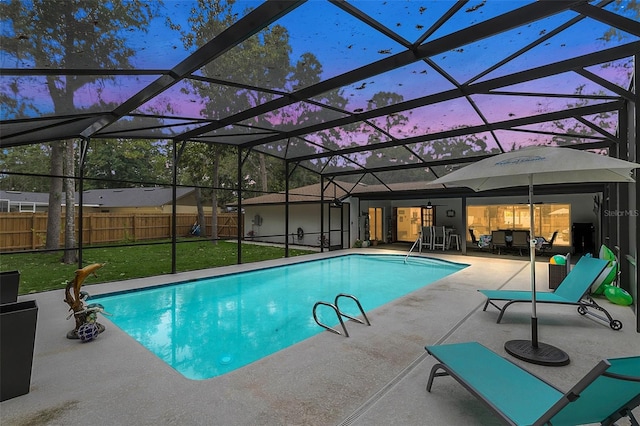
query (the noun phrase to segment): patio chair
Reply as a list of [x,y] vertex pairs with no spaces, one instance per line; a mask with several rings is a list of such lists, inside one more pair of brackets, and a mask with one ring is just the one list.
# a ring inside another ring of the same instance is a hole
[[511,248],[519,250],[520,257],[522,255],[522,250],[529,250],[529,233],[526,231],[512,231],[512,239]]
[[421,241],[420,243],[419,252],[422,252],[422,248],[424,247],[428,249],[432,249],[433,247],[433,227],[431,226],[426,226],[421,228]]
[[434,226],[432,247],[435,251],[435,249],[442,249],[443,252],[446,248],[447,242],[446,231],[444,226]]
[[470,228],[468,230],[469,232],[472,244],[474,247],[478,247],[478,242],[474,233],[474,230]]
[[543,241],[541,245],[540,246],[539,251],[542,253],[549,251],[553,249],[553,245],[559,231],[555,231],[552,235],[551,239],[547,241]]
[[498,254],[500,254],[501,247],[502,248],[506,248],[506,232],[504,231],[492,231],[491,236],[491,248],[494,252],[497,248]]
[[431,393],[434,377],[451,376],[484,404],[506,424],[517,425],[571,425],[598,423],[609,425],[624,417],[629,417],[633,425],[639,425],[631,410],[640,405],[640,356],[602,360],[566,393],[477,342],[466,342],[446,345],[426,346],[425,350],[438,361],[431,370],[426,389]]
[[[590,295],[590,287],[600,276],[606,268],[608,261],[601,259],[583,256],[560,283],[554,292],[536,292],[536,303],[542,303],[576,305],[578,313],[582,315],[588,314],[608,323],[612,329],[617,330],[622,329],[622,323],[618,320],[614,320],[607,310],[598,304]],[[477,290],[487,297],[483,310],[484,312],[490,304],[500,311],[497,321],[499,323],[508,307],[515,303],[532,303],[532,292],[519,290],[482,290]],[[501,308],[493,301],[502,301],[506,302]],[[588,309],[591,309],[604,314],[606,318]]]

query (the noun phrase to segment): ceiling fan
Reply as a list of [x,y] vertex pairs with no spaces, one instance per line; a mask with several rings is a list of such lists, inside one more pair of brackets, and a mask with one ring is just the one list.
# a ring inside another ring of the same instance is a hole
[[440,206],[445,206],[447,205],[436,204],[432,204],[431,201],[428,201],[426,205],[422,205],[421,207],[428,209],[432,209],[433,207]]

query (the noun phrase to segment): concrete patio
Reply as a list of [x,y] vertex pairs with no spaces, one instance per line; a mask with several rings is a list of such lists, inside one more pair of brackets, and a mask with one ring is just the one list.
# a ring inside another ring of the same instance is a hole
[[[0,420],[3,425],[342,425],[499,425],[498,419],[452,378],[438,378],[431,393],[425,392],[427,378],[434,361],[424,350],[425,345],[470,341],[478,341],[566,391],[601,359],[640,354],[640,335],[634,331],[635,316],[631,308],[612,304],[605,299],[600,302],[625,325],[619,332],[591,317],[578,315],[575,306],[538,305],[540,340],[564,349],[571,357],[570,366],[547,367],[521,362],[505,354],[503,347],[505,341],[530,337],[530,305],[517,303],[506,314],[501,324],[496,324],[497,311],[481,311],[485,299],[476,289],[530,289],[528,258],[491,258],[451,254],[426,253],[422,255],[469,264],[468,268],[368,313],[372,327],[349,327],[350,338],[325,332],[226,375],[202,381],[187,380],[115,326],[104,315],[100,320],[108,329],[95,341],[85,344],[64,337],[74,324],[66,319],[68,314],[62,290],[24,296],[19,300],[36,300],[39,308],[37,334],[30,393],[3,402],[0,406]],[[93,295],[255,268],[257,263],[158,277],[84,286]],[[547,263],[538,262],[537,267],[537,289],[548,290]],[[260,266],[299,262],[311,258],[339,255],[344,251],[266,262]],[[631,424],[624,418],[618,425]],[[375,252],[399,253],[382,249]],[[371,253],[371,248],[356,251]]]

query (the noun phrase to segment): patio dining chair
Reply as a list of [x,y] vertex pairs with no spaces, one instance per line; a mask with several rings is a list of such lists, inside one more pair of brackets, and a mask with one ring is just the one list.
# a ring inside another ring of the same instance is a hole
[[504,231],[492,231],[491,236],[492,236],[491,241],[491,248],[494,252],[496,248],[499,255],[502,248],[506,248],[506,232]]
[[543,241],[541,245],[540,244],[539,252],[544,253],[553,249],[553,245],[557,236],[558,232],[559,231],[555,231],[552,235],[551,239],[547,241]]
[[447,244],[447,238],[446,231],[444,226],[434,226],[433,236],[432,249],[441,249],[443,252],[446,248]]
[[529,250],[529,232],[517,230],[512,232],[512,239],[511,248],[519,250],[519,253],[522,257],[522,250]]
[[420,243],[419,252],[422,252],[423,247],[430,250],[433,249],[433,235],[434,231],[432,226],[425,226],[421,228],[421,241]]
[[475,247],[478,247],[478,242],[475,235],[474,230],[471,228],[468,229],[470,236],[472,245]]

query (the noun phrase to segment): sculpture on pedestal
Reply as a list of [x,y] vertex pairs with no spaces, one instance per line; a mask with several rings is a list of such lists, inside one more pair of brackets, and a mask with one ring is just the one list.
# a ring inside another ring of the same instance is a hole
[[89,275],[93,275],[97,277],[96,271],[105,265],[104,264],[94,263],[83,268],[76,270],[74,279],[66,283],[65,292],[65,301],[70,307],[70,311],[74,312],[67,317],[68,320],[73,316],[75,319],[75,328],[67,333],[67,339],[79,339],[83,342],[91,341],[104,331],[105,327],[96,321],[98,312],[105,314],[102,305],[98,304],[89,304],[85,306],[85,301],[89,295],[88,293],[80,290],[85,280]]

